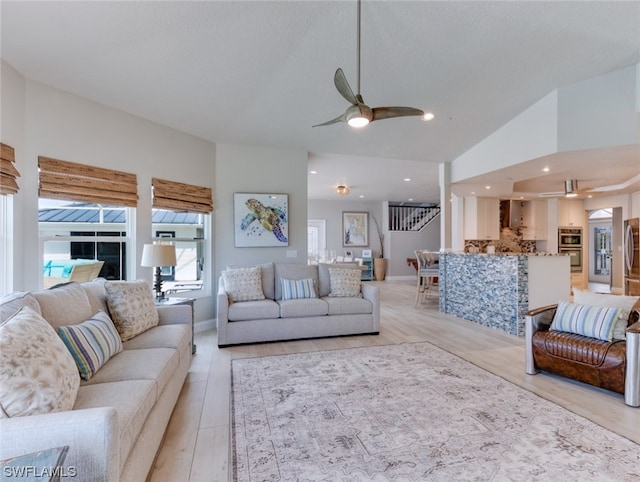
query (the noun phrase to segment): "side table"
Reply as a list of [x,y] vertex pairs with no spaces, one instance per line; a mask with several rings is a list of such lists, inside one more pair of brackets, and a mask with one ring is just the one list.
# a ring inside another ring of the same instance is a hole
[[192,334],[192,354],[196,354],[196,345],[194,342],[194,306],[195,298],[166,298],[162,300],[156,300],[156,306],[166,306],[187,305],[191,306],[191,312]]

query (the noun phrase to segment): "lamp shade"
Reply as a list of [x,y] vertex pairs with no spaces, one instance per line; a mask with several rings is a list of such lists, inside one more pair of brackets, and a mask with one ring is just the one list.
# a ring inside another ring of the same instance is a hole
[[157,267],[176,266],[176,252],[175,245],[161,244],[144,244],[141,262],[141,266],[146,267]]

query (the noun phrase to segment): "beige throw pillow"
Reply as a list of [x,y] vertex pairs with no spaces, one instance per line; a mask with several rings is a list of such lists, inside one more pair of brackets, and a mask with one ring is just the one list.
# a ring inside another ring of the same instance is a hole
[[69,410],[73,409],[80,383],[80,378],[75,362],[64,344],[46,320],[29,307],[25,307],[0,325],[0,418],[23,416]]
[[120,335],[122,341],[126,341],[159,324],[159,317],[150,285],[144,279],[134,281],[109,281],[104,284],[107,295],[107,302],[111,317]]
[[361,269],[351,269],[329,268],[330,283],[331,287],[330,297],[361,297]]
[[262,287],[262,271],[260,267],[254,267],[228,269],[222,272],[222,275],[225,289],[231,302],[252,301],[264,300],[265,296]]

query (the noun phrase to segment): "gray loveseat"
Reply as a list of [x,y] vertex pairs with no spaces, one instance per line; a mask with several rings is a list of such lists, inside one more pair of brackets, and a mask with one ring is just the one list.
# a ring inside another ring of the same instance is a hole
[[[362,334],[378,334],[380,330],[380,304],[378,287],[368,283],[361,283],[361,293],[355,297],[336,297],[330,296],[332,290],[329,268],[353,269],[353,266],[329,264],[312,265],[288,263],[267,263],[261,265],[264,300],[235,302],[231,301],[222,276],[220,277],[217,299],[217,327],[218,343],[220,347],[239,344]],[[282,299],[281,279],[300,280],[313,278],[318,298],[304,299]]]
[[[192,359],[192,315],[190,306],[169,306],[158,308],[159,324],[124,342],[122,351],[112,357],[88,380],[82,380],[72,410],[0,419],[0,459],[6,459],[55,447],[69,446],[63,473],[76,475],[68,480],[88,482],[144,481],[149,473],[169,420],[187,375]],[[80,284],[73,283],[49,290],[13,294],[5,299],[0,307],[3,322],[11,319],[12,313],[26,306],[37,312],[55,329],[61,326],[78,324],[90,318],[99,310],[108,312],[104,279]]]

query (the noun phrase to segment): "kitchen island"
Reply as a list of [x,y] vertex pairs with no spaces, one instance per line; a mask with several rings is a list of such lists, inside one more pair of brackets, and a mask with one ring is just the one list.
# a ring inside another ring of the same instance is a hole
[[507,253],[481,254],[444,252],[440,253],[439,282],[440,299],[439,303],[440,311],[487,326],[499,329],[518,336],[524,336],[525,316],[528,310],[556,303],[560,300],[569,301],[571,286],[570,259],[567,255],[532,253]]

